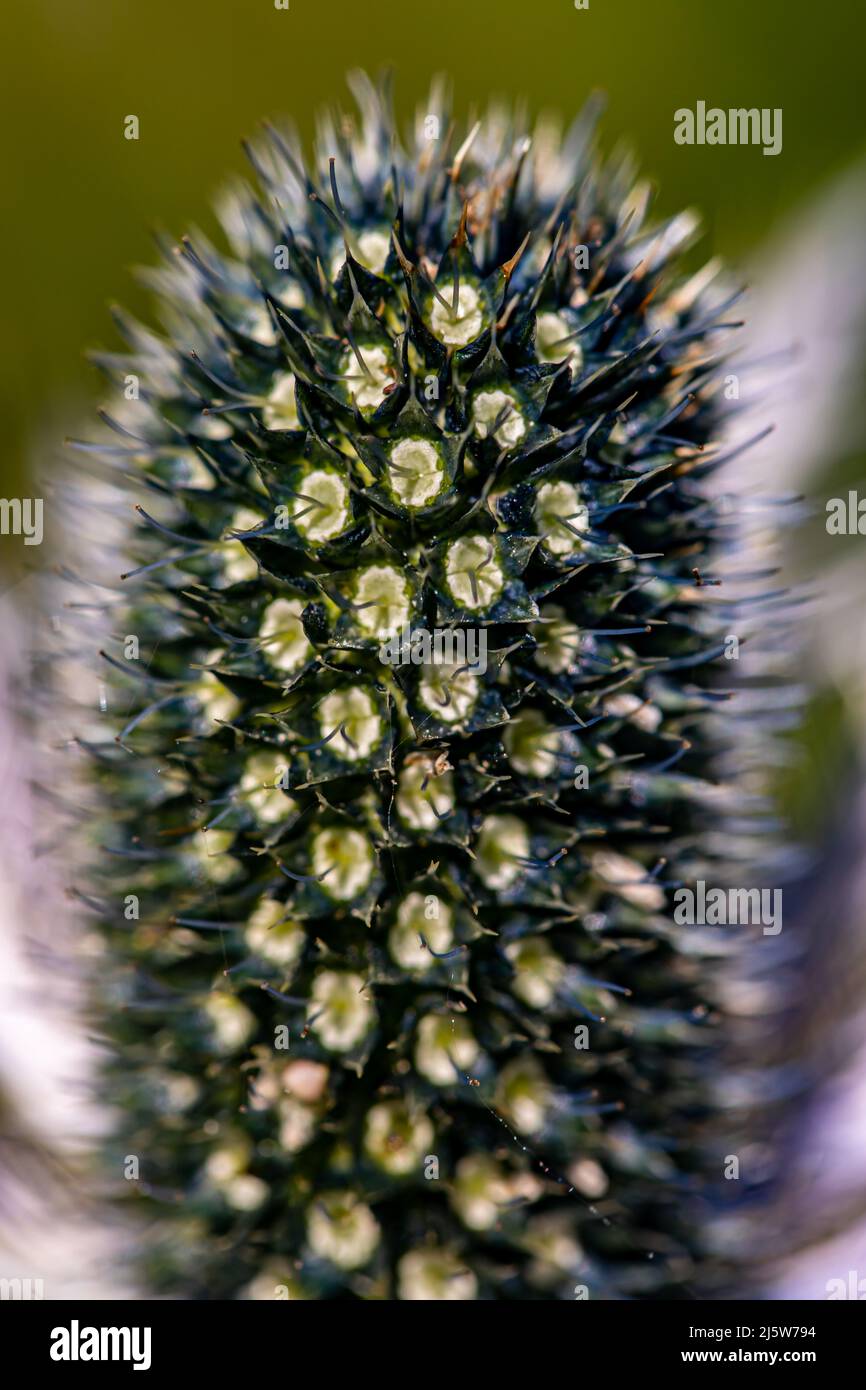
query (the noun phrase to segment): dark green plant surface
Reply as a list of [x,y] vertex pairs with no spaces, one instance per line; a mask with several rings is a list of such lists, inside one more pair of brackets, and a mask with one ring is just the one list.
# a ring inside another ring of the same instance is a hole
[[[131,355],[101,358],[118,387],[111,442],[82,447],[130,488],[141,522],[103,662],[118,739],[88,744],[105,818],[93,887],[104,928],[92,1017],[109,1044],[103,1088],[118,1116],[109,1172],[120,1195],[147,1212],[146,1271],[156,1288],[180,1297],[534,1299],[690,1296],[717,1280],[700,1233],[723,1163],[709,1142],[708,1070],[718,1045],[710,960],[670,912],[670,885],[717,874],[711,727],[723,634],[709,572],[721,522],[701,483],[715,461],[729,315],[711,275],[678,276],[676,256],[695,230],[690,215],[654,227],[629,160],[598,167],[588,112],[563,141],[491,110],[475,132],[451,129],[441,94],[433,93],[409,151],[395,138],[385,96],[357,77],[360,118],[324,122],[312,172],[278,132],[251,152],[261,192],[236,189],[223,204],[228,254],[193,234],[149,277],[160,299],[159,333],[119,318]],[[487,670],[383,661],[380,644],[406,625],[486,634]]]

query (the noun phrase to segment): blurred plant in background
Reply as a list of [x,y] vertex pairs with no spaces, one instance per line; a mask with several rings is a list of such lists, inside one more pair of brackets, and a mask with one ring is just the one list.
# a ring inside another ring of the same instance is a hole
[[752,1095],[762,1113],[755,1130],[779,1155],[778,1185],[763,1216],[756,1248],[775,1253],[775,1269],[764,1269],[764,1284],[775,1297],[827,1298],[829,1280],[847,1281],[849,1269],[866,1275],[866,1130],[862,1123],[866,1065],[866,642],[866,554],[862,536],[828,535],[828,502],[853,489],[866,496],[866,435],[861,385],[866,367],[866,278],[862,269],[866,236],[866,164],[859,160],[799,209],[754,257],[745,356],[755,364],[749,374],[750,419],[755,429],[771,421],[774,432],[738,465],[729,481],[735,488],[802,497],[794,524],[758,538],[752,558],[766,557],[769,544],[781,583],[791,586],[800,606],[784,645],[800,688],[800,707],[773,777],[780,810],[813,852],[796,897],[798,907],[781,950],[768,954],[750,987],[743,989],[744,1045],[753,1069]]

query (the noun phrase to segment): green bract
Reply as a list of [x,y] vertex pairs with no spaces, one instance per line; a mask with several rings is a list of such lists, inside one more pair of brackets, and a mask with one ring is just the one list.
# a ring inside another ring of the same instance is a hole
[[[718,518],[702,489],[720,413],[720,298],[708,274],[680,275],[675,258],[694,230],[689,217],[649,227],[646,192],[627,163],[600,165],[586,116],[562,139],[544,125],[531,137],[498,109],[460,131],[434,92],[407,147],[399,143],[384,95],[356,77],[360,119],[325,120],[309,173],[293,140],[274,131],[250,153],[261,189],[236,189],[222,206],[227,252],[197,237],[166,249],[166,266],[155,275],[163,332],[121,320],[131,355],[102,358],[119,387],[108,416],[121,438],[100,448],[143,501],[119,630],[139,637],[140,665],[105,645],[126,718],[93,762],[106,809],[96,890],[106,905],[95,1016],[112,1043],[105,1088],[116,1101],[115,1175],[149,1212],[148,1274],[158,1288],[191,1297],[511,1299],[682,1295],[700,1285],[700,1201],[707,1188],[705,1059],[712,1043],[705,960],[669,911],[669,884],[712,868],[705,797],[713,753],[706,720],[722,634],[699,572],[710,560]],[[417,629],[483,638],[484,659],[383,661],[390,638]],[[119,1177],[127,1155],[139,1157],[139,1183]]]

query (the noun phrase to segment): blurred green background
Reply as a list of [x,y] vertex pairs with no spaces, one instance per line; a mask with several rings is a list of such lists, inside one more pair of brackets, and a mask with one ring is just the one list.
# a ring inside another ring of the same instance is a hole
[[[264,115],[292,114],[307,137],[318,105],[346,98],[343,75],[353,65],[395,68],[398,111],[408,115],[440,69],[452,75],[460,112],[492,93],[525,94],[534,108],[549,106],[570,116],[594,87],[607,91],[606,142],[628,133],[645,169],[660,180],[662,210],[695,203],[706,212],[709,248],[736,259],[765,238],[784,211],[849,160],[865,141],[861,75],[866,13],[838,0],[703,0],[590,0],[588,10],[575,10],[573,0],[444,0],[412,5],[393,0],[291,0],[287,12],[267,0],[16,0],[0,18],[2,184],[8,203],[0,228],[2,256],[0,411],[4,444],[0,486],[6,496],[18,494],[54,419],[101,395],[101,382],[82,357],[85,348],[114,343],[105,305],[115,299],[140,312],[146,300],[129,276],[129,267],[152,259],[151,227],[162,224],[178,235],[193,221],[207,225],[211,197],[227,171],[245,167],[239,143]],[[785,148],[777,158],[764,157],[760,148],[678,147],[673,142],[673,111],[701,99],[722,106],[783,107]],[[132,113],[141,119],[140,141],[123,139],[123,118]]]

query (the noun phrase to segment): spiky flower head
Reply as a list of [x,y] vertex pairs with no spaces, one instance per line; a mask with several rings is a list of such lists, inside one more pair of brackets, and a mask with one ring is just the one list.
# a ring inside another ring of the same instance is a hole
[[114,1044],[107,1079],[119,1106],[115,1163],[139,1155],[137,1192],[163,1237],[148,1259],[157,1286],[191,1296],[439,1299],[612,1297],[681,1292],[700,1278],[696,1202],[705,1184],[703,1059],[709,1046],[706,973],[699,949],[670,918],[666,884],[711,865],[705,783],[713,752],[706,724],[719,634],[700,575],[712,551],[716,512],[701,490],[718,418],[719,340],[712,272],[684,277],[676,257],[695,229],[691,215],[649,226],[648,193],[626,161],[602,166],[594,153],[591,110],[564,137],[544,123],[532,134],[498,108],[459,130],[436,90],[403,145],[382,91],[356,77],[359,115],[324,120],[310,169],[292,136],[274,130],[250,152],[260,191],[237,187],[221,205],[228,251],[195,236],[166,249],[166,266],[148,276],[159,296],[161,332],[121,319],[132,355],[101,357],[120,389],[107,419],[120,438],[89,449],[147,492],[119,630],[138,638],[140,663],[108,648],[120,740],[91,749],[108,812],[97,885],[106,905],[96,1016]]

